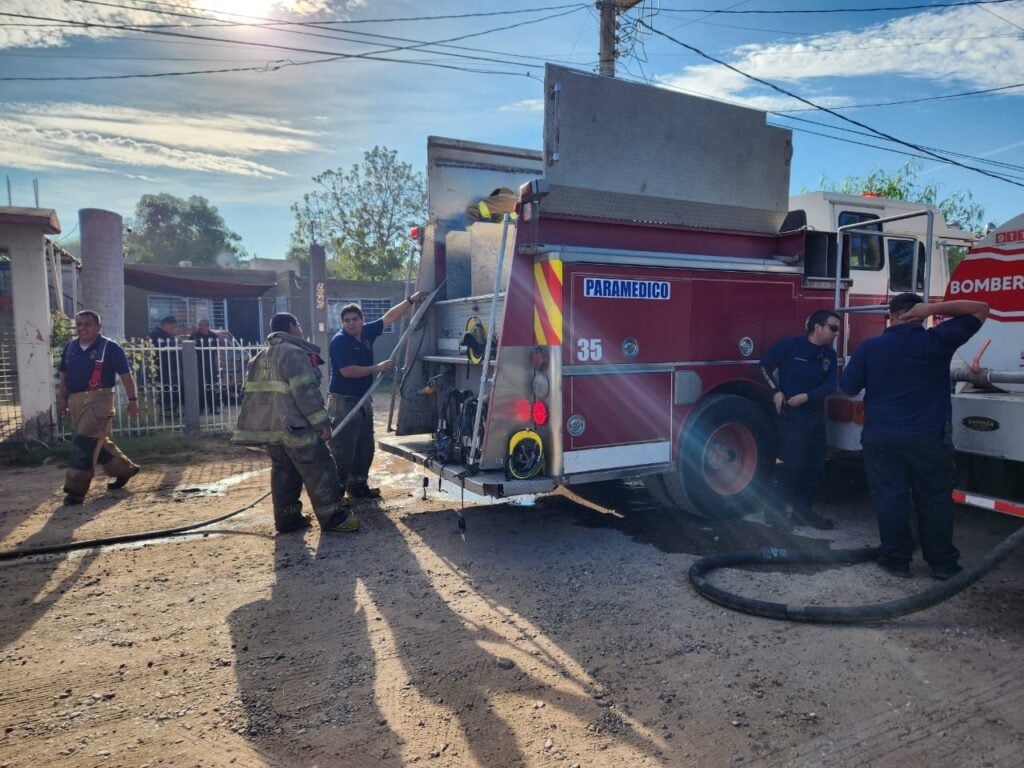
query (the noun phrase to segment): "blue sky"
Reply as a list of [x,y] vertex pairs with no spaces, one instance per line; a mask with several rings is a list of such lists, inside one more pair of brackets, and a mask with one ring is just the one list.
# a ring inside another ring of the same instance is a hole
[[[39,179],[41,206],[56,208],[66,234],[73,237],[79,208],[98,206],[129,216],[142,193],[202,194],[218,207],[247,250],[263,257],[283,257],[293,225],[289,205],[312,188],[311,177],[327,169],[349,166],[375,145],[387,146],[422,171],[428,134],[540,149],[542,136],[541,81],[545,59],[593,72],[597,58],[598,20],[593,4],[550,0],[511,0],[492,6],[466,0],[284,0],[168,0],[159,3],[130,0],[3,0],[0,22],[0,171],[11,178],[14,205],[33,205],[32,179]],[[1024,208],[1024,95],[1024,53],[1024,1],[959,5],[903,0],[646,0],[623,17],[619,76],[772,111],[770,122],[795,129],[791,192],[818,189],[820,179],[864,174],[874,166],[894,170],[908,158],[882,148],[914,151],[885,140],[842,132],[837,127],[862,131],[827,114],[801,104],[682,47],[667,35],[737,68],[904,141],[955,155],[958,161],[1014,180],[1014,184],[926,158],[920,178],[947,191],[970,190],[990,221],[1003,222]],[[168,76],[172,72],[256,67],[260,71]],[[432,46],[382,54],[387,48],[441,41],[457,47]],[[852,12],[851,7],[930,6],[896,11]],[[275,22],[347,22],[326,26],[269,26]],[[141,74],[159,77],[88,80],[59,79]],[[823,137],[808,130],[874,145],[869,147]],[[352,58],[367,53],[408,63]],[[995,92],[955,98],[940,98],[991,89]],[[890,106],[854,106],[920,99]],[[750,13],[761,9],[803,13]],[[305,65],[335,55],[347,58]],[[59,78],[27,81],[1,78]]]

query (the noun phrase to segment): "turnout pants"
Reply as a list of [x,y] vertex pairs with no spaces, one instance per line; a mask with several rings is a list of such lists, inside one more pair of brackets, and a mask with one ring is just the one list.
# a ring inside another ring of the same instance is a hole
[[[332,440],[339,479],[342,488],[366,486],[368,482],[368,475],[375,453],[373,423],[372,398],[368,398],[359,411]],[[359,399],[332,394],[328,398],[328,411],[334,427],[353,409]]]
[[301,513],[302,507],[300,496],[304,485],[321,528],[326,527],[346,517],[347,513],[342,504],[343,490],[339,483],[335,464],[325,443],[318,440],[315,444],[301,447],[288,447],[281,445],[267,445],[266,449],[272,461],[271,482],[275,527],[278,532],[286,532],[303,526],[305,521]]
[[809,513],[820,483],[825,473],[825,459],[827,443],[824,417],[819,405],[818,409],[810,410],[784,408],[778,420],[780,458],[782,462],[780,470],[780,484],[782,509],[777,514],[785,518],[785,504],[791,504],[795,518]]
[[81,500],[88,491],[94,476],[94,467],[98,462],[109,477],[116,479],[128,479],[139,469],[118,447],[111,439],[114,408],[114,390],[110,388],[69,394],[68,398],[71,426],[74,433],[64,487],[65,493]]
[[959,552],[952,542],[954,505],[951,496],[955,486],[956,472],[953,447],[950,439],[937,436],[903,436],[862,441],[865,470],[870,493],[876,509],[880,539],[880,560],[892,566],[905,567],[911,562],[914,541],[910,520],[911,510],[915,513],[923,558],[931,567],[944,571],[958,564]]

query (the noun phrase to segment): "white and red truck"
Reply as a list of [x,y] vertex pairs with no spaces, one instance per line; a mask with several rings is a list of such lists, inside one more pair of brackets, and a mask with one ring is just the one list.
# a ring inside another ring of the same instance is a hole
[[1024,217],[1023,213],[998,227],[975,245],[953,273],[945,295],[947,299],[969,298],[985,301],[991,306],[989,316],[979,333],[959,350],[961,360],[951,374],[956,387],[953,397],[953,441],[962,458],[964,488],[954,494],[957,501],[1024,517],[1024,430]]
[[[968,246],[972,239],[920,206],[819,192],[788,200],[791,133],[766,124],[765,113],[549,65],[546,72],[544,152],[431,137],[428,141],[429,216],[415,287],[438,292],[421,329],[411,335],[405,353],[396,434],[381,439],[380,445],[475,493],[495,497],[537,493],[598,480],[639,477],[662,504],[718,518],[759,510],[770,492],[775,456],[771,400],[758,375],[758,358],[779,338],[799,332],[811,311],[839,306],[847,319],[840,345],[880,331],[881,315],[845,310],[882,303],[890,292],[929,286],[929,295],[942,296],[946,247]],[[504,223],[468,222],[465,208],[503,187],[519,190],[518,218]],[[856,405],[847,399],[838,411],[853,425]]]

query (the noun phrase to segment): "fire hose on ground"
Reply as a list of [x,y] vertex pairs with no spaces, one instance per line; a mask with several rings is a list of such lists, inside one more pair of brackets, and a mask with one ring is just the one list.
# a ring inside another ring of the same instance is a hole
[[828,551],[770,548],[724,553],[703,558],[694,563],[689,570],[689,578],[697,592],[706,598],[729,609],[769,618],[808,623],[862,623],[888,620],[926,609],[946,600],[973,585],[1000,564],[1024,543],[1024,527],[1021,527],[986,554],[977,565],[919,594],[876,604],[845,606],[829,606],[779,603],[744,597],[727,591],[710,583],[705,575],[717,569],[751,565],[804,564],[830,565],[849,564],[873,561],[878,557],[877,547]]
[[[247,511],[268,497],[271,492],[267,491],[254,500],[235,510],[212,518],[176,527],[43,546],[24,549],[0,550],[0,561],[5,561],[40,556],[128,543],[149,541],[184,535],[239,515]],[[424,300],[417,309],[405,331],[396,343],[390,359],[394,358],[402,348],[403,341],[418,325],[424,313],[436,294],[440,287]],[[357,404],[332,430],[332,435],[337,435],[347,422],[352,419],[384,378],[385,372],[381,372],[374,380],[369,390]]]

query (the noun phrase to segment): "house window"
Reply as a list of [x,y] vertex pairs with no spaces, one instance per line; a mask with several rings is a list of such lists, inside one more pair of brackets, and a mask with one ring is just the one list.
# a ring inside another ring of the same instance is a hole
[[148,301],[148,314],[151,328],[157,326],[162,318],[171,315],[177,318],[179,330],[194,329],[201,318],[209,320],[212,328],[223,329],[227,328],[227,299],[217,299],[164,296],[149,296]]
[[[328,299],[327,304],[328,328],[331,333],[337,333],[341,328],[340,312],[345,305],[352,303],[358,304],[361,308],[366,322],[370,322],[380,318],[396,303],[390,298],[367,298],[365,299]],[[394,332],[394,325],[387,325],[382,333],[388,334]]]

